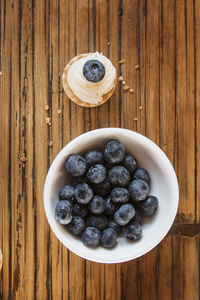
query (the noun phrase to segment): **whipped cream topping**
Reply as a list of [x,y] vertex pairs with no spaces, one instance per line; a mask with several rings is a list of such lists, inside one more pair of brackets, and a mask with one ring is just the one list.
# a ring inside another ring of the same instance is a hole
[[[89,54],[87,57],[80,58],[72,64],[68,70],[67,77],[67,81],[70,88],[77,97],[81,100],[88,103],[94,104],[98,104],[102,99],[104,94],[108,93],[112,89],[114,85],[114,81],[116,78],[116,69],[112,64],[110,60],[103,55],[98,52]],[[91,59],[95,59],[100,61],[104,65],[105,69],[105,75],[103,79],[99,82],[91,82],[86,79],[83,74],[83,67],[86,62]]]

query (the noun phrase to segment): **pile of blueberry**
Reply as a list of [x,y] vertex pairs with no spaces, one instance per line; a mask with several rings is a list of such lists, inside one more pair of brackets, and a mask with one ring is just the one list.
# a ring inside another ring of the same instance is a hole
[[100,244],[105,247],[110,248],[116,244],[118,234],[123,234],[128,240],[138,240],[142,235],[142,228],[140,224],[143,216],[151,216],[154,212],[158,205],[158,198],[150,194],[149,188],[150,178],[148,171],[142,168],[137,167],[137,163],[135,157],[125,152],[124,144],[116,140],[111,140],[105,147],[103,151],[95,150],[88,151],[84,156],[77,155],[70,155],[66,162],[66,167],[67,171],[70,175],[71,183],[62,187],[59,193],[59,201],[56,206],[55,211],[55,217],[57,222],[65,226],[70,233],[80,237],[83,243],[87,246],[94,247]]

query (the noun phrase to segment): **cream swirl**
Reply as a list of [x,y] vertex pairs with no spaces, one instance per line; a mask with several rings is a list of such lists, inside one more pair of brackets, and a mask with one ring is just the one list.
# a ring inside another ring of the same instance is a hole
[[[96,52],[88,55],[88,56],[80,58],[71,65],[68,70],[67,77],[67,81],[70,88],[77,97],[84,102],[94,104],[98,104],[102,99],[104,94],[108,93],[114,86],[114,82],[116,78],[116,69],[112,64],[110,60],[103,55],[98,52]],[[99,82],[91,82],[86,79],[83,74],[83,67],[85,63],[91,59],[95,59],[100,61],[104,65],[105,69],[105,75],[103,79]]]

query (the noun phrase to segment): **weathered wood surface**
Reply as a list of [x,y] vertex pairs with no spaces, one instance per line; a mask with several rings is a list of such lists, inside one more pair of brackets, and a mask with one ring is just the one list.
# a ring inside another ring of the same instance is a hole
[[[90,0],[86,1],[72,0],[2,0],[0,4],[1,17],[0,22],[1,29],[0,84],[1,93],[0,104],[0,191],[1,195],[0,224],[0,247],[3,253],[3,267],[0,273],[0,298],[5,299],[116,299],[160,300],[199,299],[200,267],[199,263],[200,247],[199,233],[200,211],[199,201],[200,195],[200,20],[200,1],[196,0],[117,0]],[[107,265],[86,261],[70,252],[59,242],[50,229],[45,216],[43,204],[43,189],[45,177],[51,163],[62,147],[72,139],[83,133],[96,128],[113,126],[131,129],[143,134],[160,146],[170,159],[177,173],[180,187],[180,204],[175,222],[169,234],[158,246],[145,256],[123,264]],[[117,74],[123,76],[127,84],[134,90],[133,94],[123,91],[119,82],[112,98],[101,107],[88,109],[78,106],[69,100],[63,91],[61,77],[66,63],[77,54],[89,51],[100,51],[110,58],[117,70]],[[46,117],[51,117],[51,126],[46,125]],[[118,65],[121,58],[125,59],[124,65]],[[50,108],[48,112],[44,108],[46,103]],[[27,159],[24,163],[21,159],[23,154]],[[141,68],[135,70],[137,63]],[[48,146],[52,140],[53,146]]]

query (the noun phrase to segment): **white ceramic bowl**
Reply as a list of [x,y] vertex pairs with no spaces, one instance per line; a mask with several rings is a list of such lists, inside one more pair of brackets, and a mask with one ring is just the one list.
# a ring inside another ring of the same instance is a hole
[[[52,230],[59,240],[70,250],[81,257],[93,261],[103,263],[116,263],[128,261],[139,257],[148,252],[160,243],[162,239],[166,236],[174,221],[177,212],[179,199],[179,192],[177,178],[173,168],[169,160],[162,150],[157,145],[147,138],[135,132],[129,130],[118,128],[103,128],[88,132],[76,138],[69,143],[62,149],[53,162],[48,172],[45,183],[44,192],[44,205],[47,219]],[[110,249],[104,248],[100,246],[93,248],[88,247],[83,244],[80,239],[73,236],[67,231],[65,227],[56,222],[54,212],[58,197],[60,188],[69,182],[69,178],[65,168],[65,163],[68,156],[72,154],[84,154],[87,150],[96,148],[102,150],[106,143],[113,139],[121,141],[124,145],[127,153],[134,155],[139,166],[145,168],[149,172],[151,179],[150,190],[150,194],[155,195],[159,201],[159,205],[153,216],[145,218],[142,223],[143,231],[142,237],[136,241],[128,241],[123,237],[119,237],[117,244],[114,248]]]

